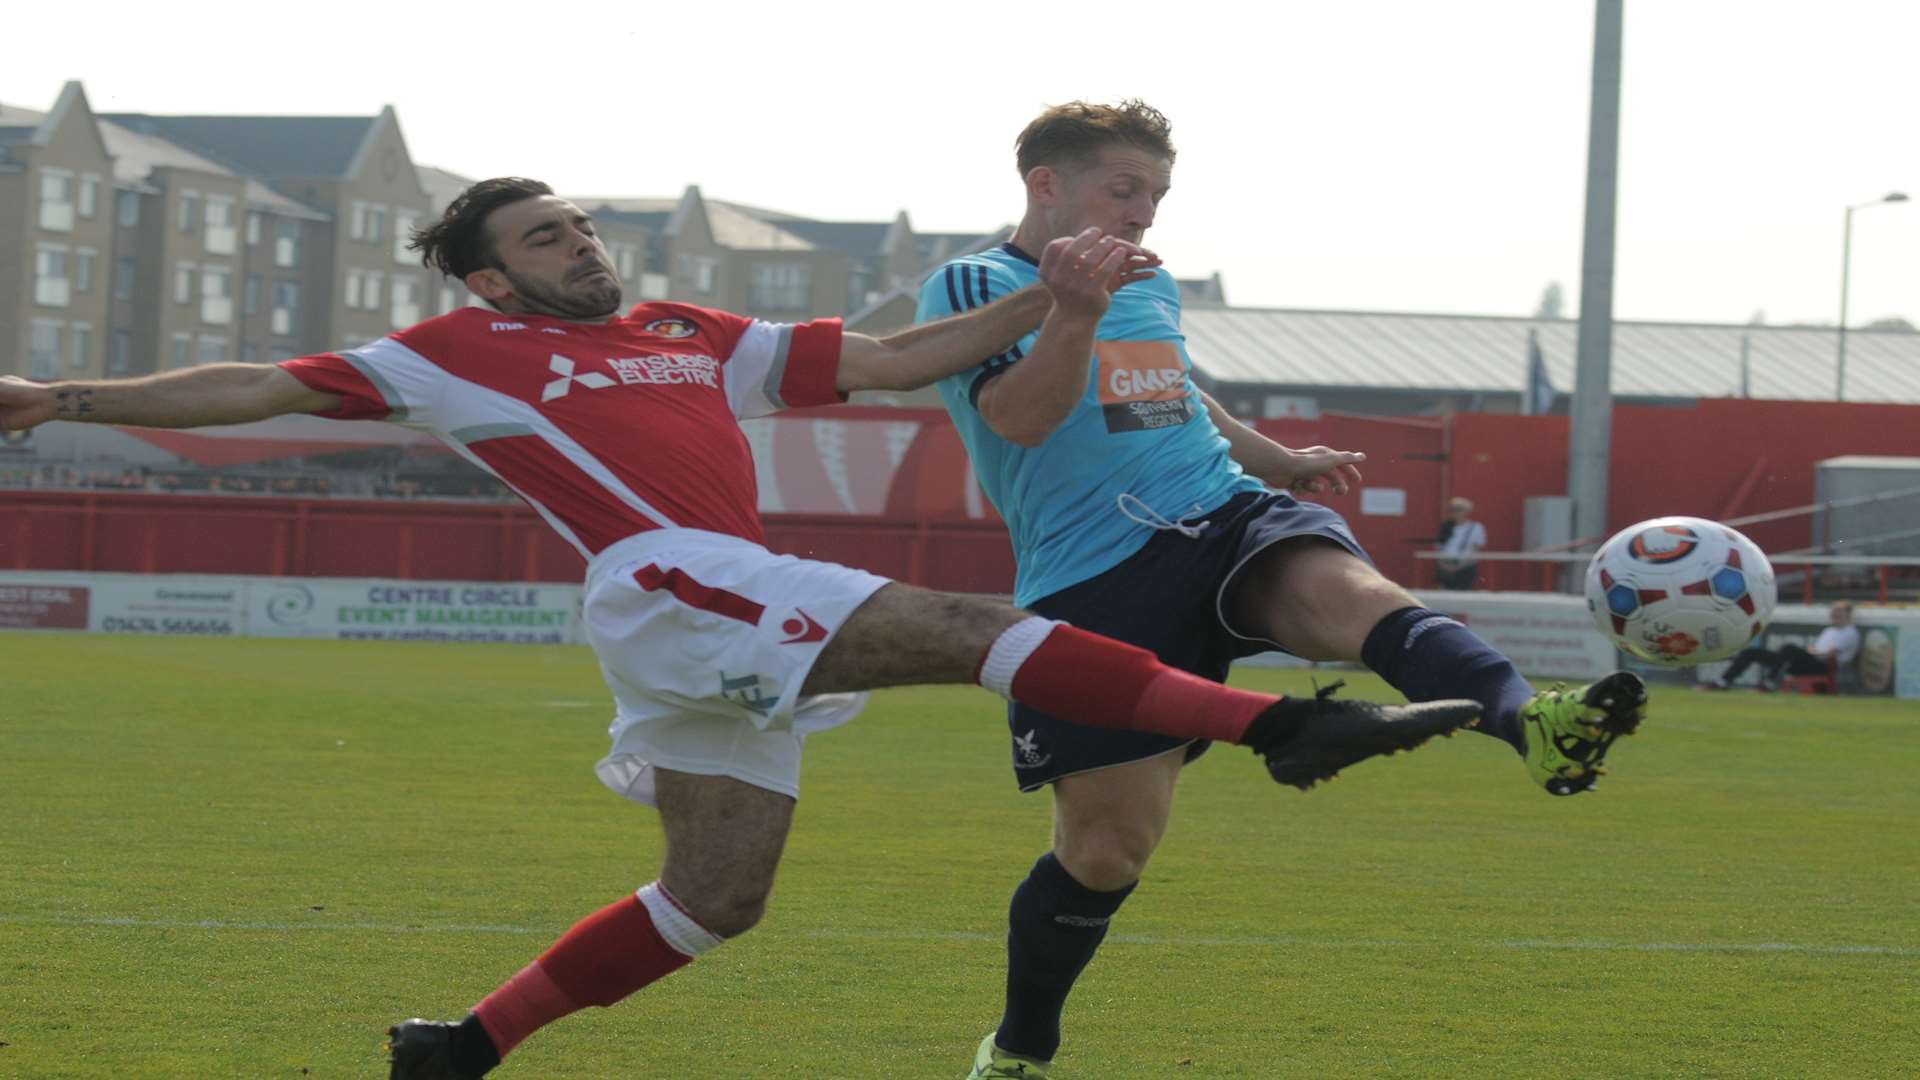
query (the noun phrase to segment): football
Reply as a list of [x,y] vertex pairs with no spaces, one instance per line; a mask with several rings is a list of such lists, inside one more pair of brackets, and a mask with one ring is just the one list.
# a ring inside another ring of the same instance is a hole
[[1642,521],[1613,535],[1597,552],[1588,566],[1585,584],[1587,604],[1596,626],[1626,652],[1658,666],[1679,668],[1728,659],[1759,634],[1769,622],[1777,600],[1773,568],[1759,548],[1744,535],[1725,525],[1704,519],[1675,516]]

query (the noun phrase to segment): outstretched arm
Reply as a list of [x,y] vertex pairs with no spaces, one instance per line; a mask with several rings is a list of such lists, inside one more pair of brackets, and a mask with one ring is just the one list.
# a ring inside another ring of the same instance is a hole
[[12,376],[0,377],[0,430],[22,430],[53,420],[174,428],[244,423],[287,413],[327,412],[341,405],[339,396],[314,390],[276,366],[231,363],[209,365],[130,380],[38,383]]
[[1337,451],[1324,446],[1291,449],[1265,436],[1234,418],[1208,394],[1198,391],[1214,424],[1228,441],[1230,456],[1250,475],[1276,489],[1289,490],[1298,494],[1345,493],[1362,480],[1357,466],[1366,460],[1365,453]]
[[1104,312],[1111,291],[1150,276],[1159,259],[1138,247],[1090,229],[1075,237],[1058,239],[1047,245],[1041,260],[1041,282],[971,312],[924,324],[884,338],[845,334],[835,383],[842,392],[869,389],[912,390],[974,367],[1042,326],[1081,318],[1088,307]]

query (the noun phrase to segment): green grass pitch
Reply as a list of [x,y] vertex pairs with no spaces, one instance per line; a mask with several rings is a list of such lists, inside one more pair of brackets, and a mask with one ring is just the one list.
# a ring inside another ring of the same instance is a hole
[[[1307,796],[1274,786],[1245,751],[1218,748],[1188,771],[1167,840],[1070,1005],[1059,1078],[1910,1076],[1920,1049],[1920,707],[1902,702],[1656,692],[1650,723],[1614,751],[1614,773],[1594,795],[1557,801],[1530,787],[1509,750],[1474,735],[1359,768]],[[660,845],[652,814],[602,790],[589,769],[604,747],[605,695],[586,649],[6,635],[0,647],[0,1078],[383,1077],[383,1027],[410,1014],[455,1018],[579,917],[652,878]],[[982,690],[883,692],[860,720],[813,740],[796,830],[763,927],[615,1008],[577,1015],[529,1040],[498,1077],[957,1078],[997,1014],[1007,893],[1048,842],[1048,800],[1012,791],[1000,705]],[[1304,674],[1245,673],[1248,686],[1305,689]],[[1358,677],[1350,693],[1387,696],[1377,680]]]

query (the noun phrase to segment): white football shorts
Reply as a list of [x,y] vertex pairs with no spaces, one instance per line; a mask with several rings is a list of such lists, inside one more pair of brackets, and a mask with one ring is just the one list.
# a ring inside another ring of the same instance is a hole
[[616,702],[611,752],[595,766],[600,779],[615,793],[654,806],[653,768],[732,778],[797,798],[802,743],[807,735],[850,721],[868,700],[864,692],[800,696],[800,689],[817,658],[845,620],[888,580],[861,570],[774,553],[746,539],[694,529],[663,529],[630,536],[596,555],[588,570],[582,622]]

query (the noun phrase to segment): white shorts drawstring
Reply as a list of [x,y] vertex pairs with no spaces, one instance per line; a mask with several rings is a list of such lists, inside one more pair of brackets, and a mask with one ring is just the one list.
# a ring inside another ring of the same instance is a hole
[[[1116,506],[1123,515],[1133,521],[1158,531],[1173,530],[1190,539],[1198,539],[1204,528],[1204,524],[1187,524],[1174,520],[1170,520],[1129,492],[1123,492],[1116,497]],[[1206,511],[1197,503],[1191,507],[1191,516],[1200,516]],[[1129,500],[1140,508],[1146,516],[1134,513],[1128,506]]]

